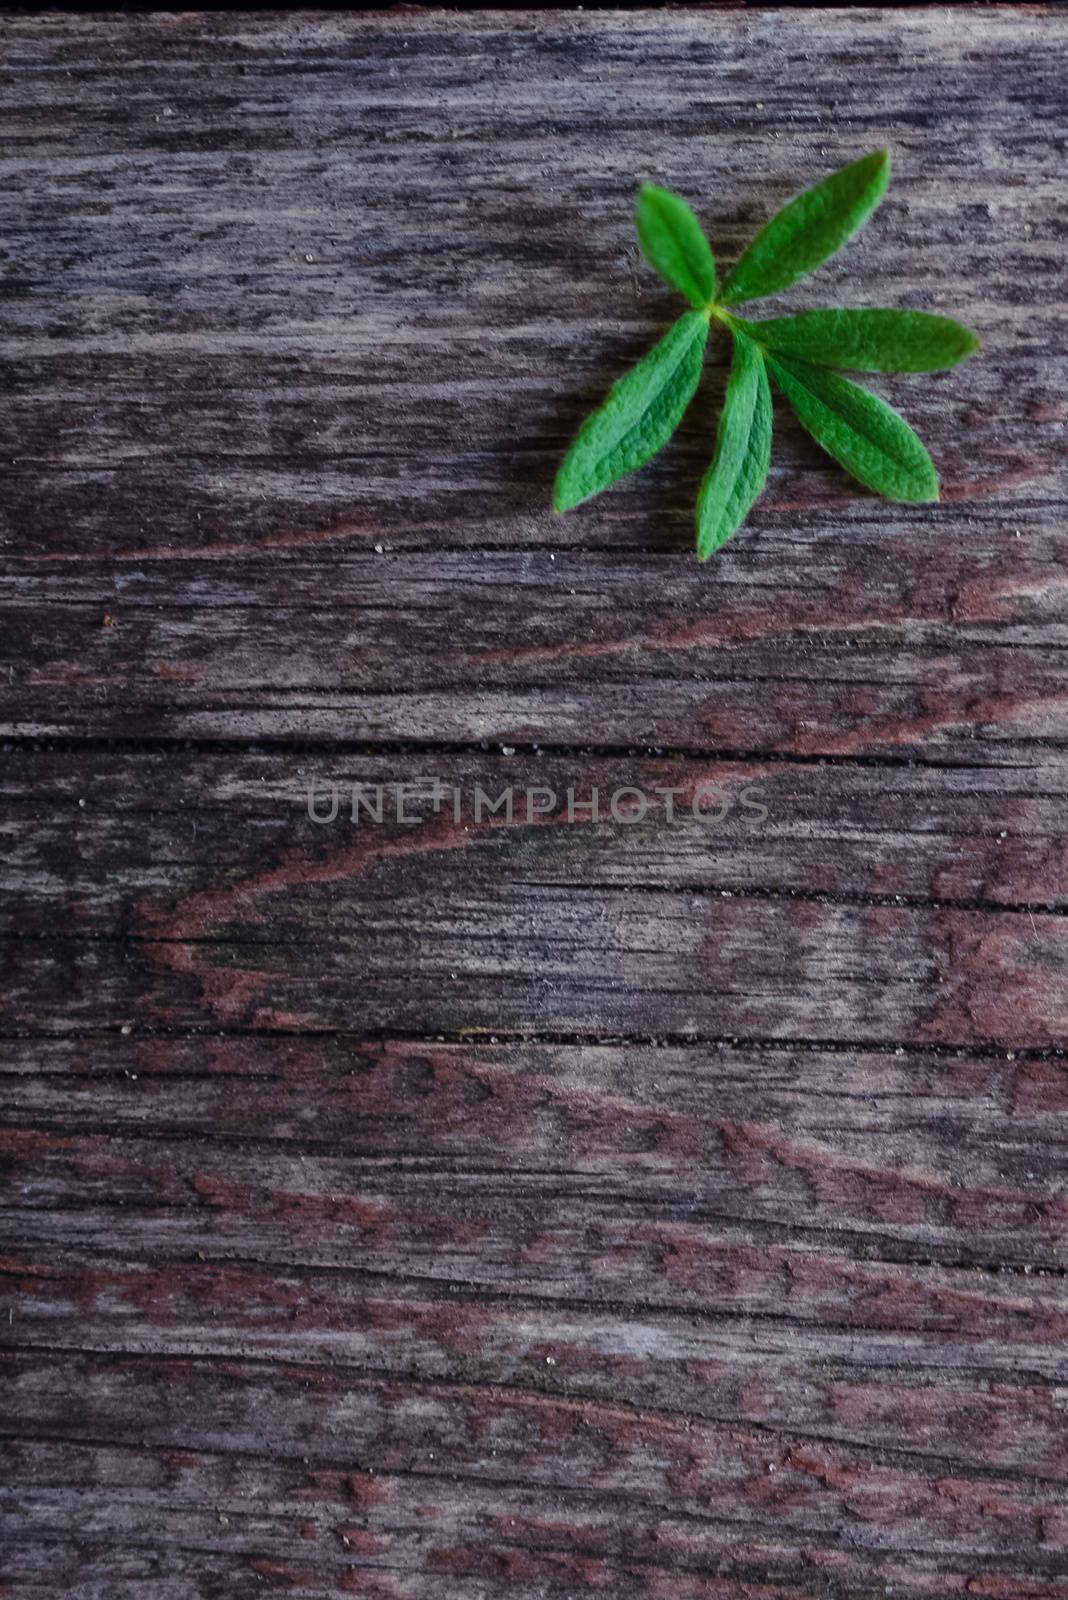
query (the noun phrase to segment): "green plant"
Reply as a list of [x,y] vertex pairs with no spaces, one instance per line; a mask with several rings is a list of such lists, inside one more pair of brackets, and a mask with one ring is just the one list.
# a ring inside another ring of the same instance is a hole
[[918,502],[938,500],[939,478],[923,442],[890,405],[831,369],[921,373],[953,365],[979,348],[977,335],[952,319],[916,311],[829,309],[752,322],[727,308],[777,293],[833,255],[860,229],[885,194],[890,177],[891,153],[882,149],[848,165],[788,203],[757,235],[718,291],[713,251],[694,213],[682,197],[650,183],[640,191],[636,219],[641,248],[652,266],[693,305],[644,359],[614,385],[604,402],[582,425],[555,478],[554,510],[568,511],[643,465],[669,441],[698,385],[713,319],[733,337],[733,359],[712,462],[700,486],[697,505],[697,555],[704,561],[738,529],[764,487],[769,466],[772,430],[771,379],[805,428],[857,481],[891,500]]

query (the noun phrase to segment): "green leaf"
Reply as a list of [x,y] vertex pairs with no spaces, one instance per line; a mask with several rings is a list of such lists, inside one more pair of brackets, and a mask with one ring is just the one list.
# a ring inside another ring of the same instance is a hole
[[558,472],[554,488],[554,510],[562,513],[600,492],[625,475],[644,465],[665,445],[684,414],[699,381],[710,322],[706,313],[689,312],[679,319],[653,350],[612,388],[601,407],[585,420]]
[[804,428],[854,477],[877,493],[895,501],[918,502],[938,500],[940,480],[924,444],[896,411],[876,396],[832,372],[791,358],[770,353],[765,356],[773,376]]
[[735,334],[733,361],[724,404],[720,417],[714,459],[702,482],[697,504],[697,547],[699,559],[703,561],[722,546],[739,527],[764,488],[770,461],[772,433],[772,403],[765,362],[760,348],[743,334]]
[[751,322],[741,319],[730,320],[768,349],[824,366],[866,371],[925,372],[952,366],[980,348],[980,340],[969,328],[949,318],[915,311],[852,309],[815,310],[794,316]]
[[721,296],[728,305],[771,295],[795,282],[838,251],[862,226],[886,192],[890,177],[891,153],[884,148],[845,167],[788,203],[755,238],[730,274]]
[[640,192],[636,213],[636,225],[642,249],[648,261],[666,281],[686,296],[695,307],[702,308],[714,298],[716,290],[716,267],[711,247],[693,211],[681,196],[653,184],[645,184]]

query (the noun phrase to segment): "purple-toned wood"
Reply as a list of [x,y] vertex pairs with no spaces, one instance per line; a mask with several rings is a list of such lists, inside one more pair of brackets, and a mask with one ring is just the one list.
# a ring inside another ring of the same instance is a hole
[[[0,1209],[0,1600],[341,1600],[1068,1600],[1068,731],[1065,659],[1063,168],[1068,29],[1055,7],[748,12],[709,7],[657,12],[10,16],[3,23],[0,329],[10,377],[0,417]],[[725,374],[721,349],[677,441],[645,473],[562,520],[547,510],[553,468],[582,413],[679,309],[636,256],[630,210],[642,177],[678,186],[706,220],[725,261],[791,191],[883,142],[896,154],[891,195],[850,250],[774,305],[913,305],[962,315],[985,336],[982,356],[945,376],[872,380],[924,432],[944,478],[939,506],[892,506],[863,495],[780,415],[770,484],[748,527],[705,569],[690,556],[692,506]],[[426,786],[434,777],[462,796],[410,824],[347,815],[351,784]],[[607,809],[623,785],[652,799],[638,823]],[[331,823],[308,816],[310,782],[342,796]],[[509,787],[516,810],[478,816],[474,794]],[[714,787],[729,801],[718,821],[691,804]],[[597,786],[602,818],[568,815]]]

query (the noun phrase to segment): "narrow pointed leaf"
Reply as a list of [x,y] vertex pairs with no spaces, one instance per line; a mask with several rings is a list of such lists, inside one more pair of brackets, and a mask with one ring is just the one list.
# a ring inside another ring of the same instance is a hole
[[714,298],[716,290],[716,271],[713,253],[699,222],[689,205],[681,196],[653,184],[645,184],[640,192],[636,213],[636,225],[642,249],[648,261],[666,281],[681,292],[697,309],[705,306]]
[[970,329],[948,317],[907,310],[829,309],[755,322],[735,318],[735,323],[768,349],[819,365],[864,371],[925,372],[951,367],[980,348],[980,340]]
[[772,403],[765,362],[759,347],[743,334],[736,334],[731,371],[718,429],[714,459],[700,486],[697,510],[697,551],[702,562],[720,548],[743,522],[764,487],[769,469],[772,434]]
[[829,370],[770,352],[765,356],[773,377],[805,429],[858,481],[889,499],[910,502],[937,501],[940,480],[924,444],[897,412],[876,396]]
[[585,420],[557,474],[554,490],[554,510],[564,512],[598,493],[651,459],[667,442],[680,421],[694,393],[700,377],[709,326],[708,317],[700,312],[685,313],[646,357],[613,386],[602,406]]
[[832,256],[860,229],[884,195],[890,179],[890,151],[881,149],[847,166],[787,204],[754,239],[727,279],[721,298],[729,305],[770,295],[785,288]]

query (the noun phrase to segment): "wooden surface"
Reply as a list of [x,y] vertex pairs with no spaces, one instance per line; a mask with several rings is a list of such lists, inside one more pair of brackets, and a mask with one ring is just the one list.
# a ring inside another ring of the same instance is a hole
[[[1054,7],[921,11],[5,17],[0,25],[3,400],[0,543],[0,1044],[4,1129],[0,1596],[99,1600],[365,1596],[380,1600],[939,1600],[1068,1598],[1068,939],[1064,263],[1068,18]],[[945,376],[874,380],[928,440],[947,490],[940,506],[888,506],[861,493],[780,415],[769,487],[745,530],[704,570],[691,557],[691,510],[725,374],[721,348],[678,439],[648,471],[563,520],[547,511],[554,465],[585,409],[680,310],[637,257],[630,216],[636,182],[650,176],[691,197],[726,263],[785,196],[881,143],[895,150],[895,184],[862,238],[774,309],[834,303],[923,307],[962,315],[984,335],[982,357]],[[675,821],[474,820],[471,793],[504,785],[679,791]],[[411,825],[310,821],[306,785],[427,779],[458,786],[465,808]],[[734,802],[720,826],[687,810],[702,783]]]

